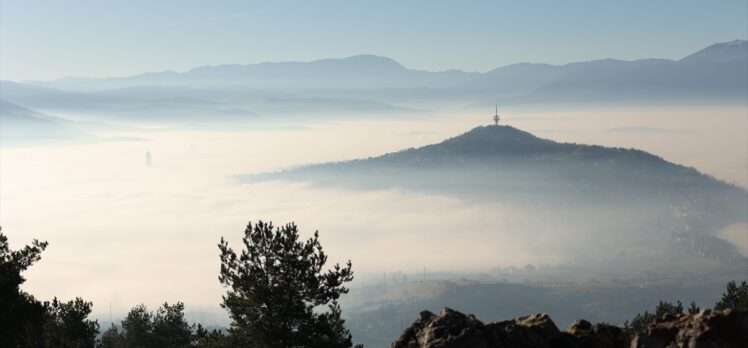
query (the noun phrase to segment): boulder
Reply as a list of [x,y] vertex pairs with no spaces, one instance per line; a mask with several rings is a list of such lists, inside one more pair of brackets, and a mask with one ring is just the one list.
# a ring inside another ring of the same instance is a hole
[[581,347],[598,347],[605,348],[624,347],[628,345],[628,337],[622,328],[604,323],[592,324],[586,320],[580,319],[575,322],[567,328],[566,332],[575,338],[577,345]]
[[467,315],[449,308],[445,308],[436,315],[428,311],[421,312],[419,317],[409,328],[405,330],[397,341],[391,344],[391,347],[400,348],[441,347],[491,347],[489,338],[484,335],[484,324],[471,315]]

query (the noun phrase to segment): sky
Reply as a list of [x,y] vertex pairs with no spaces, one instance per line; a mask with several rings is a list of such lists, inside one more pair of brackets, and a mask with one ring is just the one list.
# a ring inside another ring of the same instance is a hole
[[459,69],[469,71],[483,71],[518,62],[542,62],[556,64],[604,58],[632,59],[647,58],[677,59],[714,43],[748,38],[748,2],[741,0],[709,1],[677,0],[655,1],[643,0],[619,1],[426,1],[172,1],[89,1],[85,0],[53,1],[0,0],[0,80],[50,80],[67,76],[96,77],[126,76],[151,71],[175,70],[183,71],[196,66],[226,64],[245,64],[269,61],[304,61],[364,54],[375,54],[392,58],[409,68],[428,70]]

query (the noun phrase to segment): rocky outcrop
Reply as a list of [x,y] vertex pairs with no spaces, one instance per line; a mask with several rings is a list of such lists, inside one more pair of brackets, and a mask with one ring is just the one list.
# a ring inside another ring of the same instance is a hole
[[748,347],[748,312],[742,312],[729,310],[721,311],[705,310],[697,314],[663,318],[650,325],[646,333],[636,336],[631,344],[631,348],[690,347]]
[[566,332],[575,338],[575,344],[579,347],[619,347],[626,346],[628,342],[628,338],[624,331],[619,327],[603,323],[593,324],[585,320],[580,319],[575,322],[568,328]]
[[426,348],[477,347],[481,348],[500,347],[540,347],[580,347],[622,348],[626,346],[626,338],[621,328],[602,324],[593,325],[585,321],[578,321],[571,326],[567,332],[561,332],[547,314],[535,314],[506,321],[484,324],[472,315],[468,315],[446,308],[437,314],[427,311],[421,312],[420,316],[411,327],[405,330],[398,340],[391,344],[391,348]]
[[547,314],[536,314],[495,323],[483,323],[474,316],[464,314],[445,307],[438,315],[428,311],[421,312],[419,318],[389,347],[394,348],[441,348],[474,347],[482,348],[501,347],[523,348],[528,347],[588,348],[623,348],[728,347],[748,347],[748,312],[727,311],[703,311],[697,314],[665,317],[650,325],[646,333],[636,336],[631,341],[621,328],[606,324],[593,324],[584,320],[578,320],[565,331],[560,331]]

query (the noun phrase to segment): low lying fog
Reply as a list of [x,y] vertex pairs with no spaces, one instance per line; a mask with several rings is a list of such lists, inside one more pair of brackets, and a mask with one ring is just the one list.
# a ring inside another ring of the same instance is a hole
[[[491,121],[488,113],[398,121],[369,121],[300,125],[265,126],[231,131],[157,130],[100,135],[138,137],[143,141],[102,141],[97,143],[30,147],[3,147],[0,151],[0,223],[15,250],[35,238],[51,243],[40,261],[27,272],[24,289],[41,299],[82,297],[94,303],[95,314],[107,313],[111,302],[113,312],[123,312],[140,302],[153,307],[165,301],[184,301],[188,307],[217,307],[223,290],[218,281],[218,240],[225,235],[236,248],[248,220],[271,220],[277,224],[295,221],[308,236],[317,228],[332,263],[351,259],[357,274],[379,274],[392,271],[441,270],[483,270],[498,266],[517,266],[571,262],[593,237],[575,232],[573,221],[598,212],[568,212],[557,221],[545,221],[504,201],[487,204],[467,203],[454,198],[391,190],[367,192],[276,182],[240,186],[231,180],[232,175],[269,171],[300,164],[359,158],[436,142]],[[646,110],[638,109],[555,111],[505,110],[504,123],[552,140],[639,148],[744,187],[748,186],[748,118],[743,107],[679,109],[654,107]],[[153,167],[145,166],[145,151],[152,153]],[[577,246],[564,245],[572,239]]]

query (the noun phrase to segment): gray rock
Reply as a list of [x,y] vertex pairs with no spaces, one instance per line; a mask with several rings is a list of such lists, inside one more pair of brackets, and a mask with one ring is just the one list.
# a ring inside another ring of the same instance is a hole
[[395,348],[436,348],[477,347],[481,348],[500,347],[534,347],[539,348],[563,347],[576,348],[589,347],[622,348],[626,346],[625,336],[620,328],[603,324],[592,325],[585,321],[579,321],[570,327],[570,332],[561,332],[547,314],[536,314],[505,321],[485,324],[474,317],[445,307],[440,313],[434,314],[428,311],[422,312],[420,316],[390,347]]

